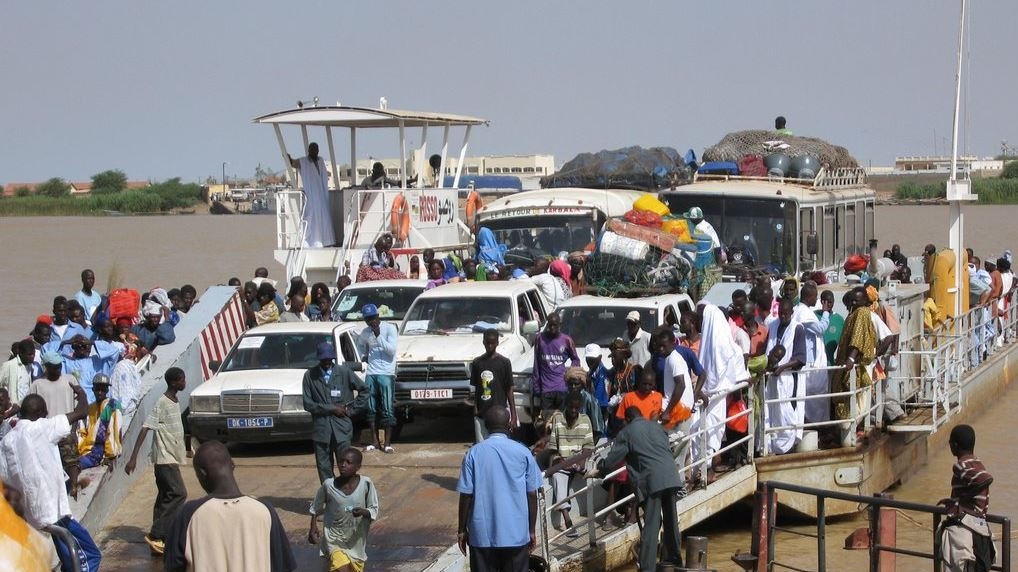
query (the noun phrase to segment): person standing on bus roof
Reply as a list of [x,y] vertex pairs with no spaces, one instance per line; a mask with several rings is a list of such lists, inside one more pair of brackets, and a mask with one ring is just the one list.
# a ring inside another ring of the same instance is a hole
[[775,119],[775,130],[779,135],[784,136],[794,136],[794,134],[791,130],[786,127],[786,118],[783,116],[777,116]]
[[313,142],[309,144],[306,156],[296,159],[287,154],[291,166],[299,171],[306,203],[303,212],[302,219],[307,223],[303,246],[317,248],[334,246],[336,242],[331,214],[329,206],[328,183],[328,173],[323,159],[318,155],[319,148],[317,143]]

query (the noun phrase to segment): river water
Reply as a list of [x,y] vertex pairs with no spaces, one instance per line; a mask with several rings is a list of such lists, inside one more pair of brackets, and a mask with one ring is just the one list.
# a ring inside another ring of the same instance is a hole
[[[283,268],[272,259],[276,224],[273,216],[237,216],[185,215],[140,217],[40,217],[4,218],[0,224],[0,265],[4,270],[0,299],[0,341],[8,345],[27,334],[38,315],[48,313],[53,296],[71,296],[80,288],[79,271],[88,267],[96,273],[96,289],[106,292],[109,284],[143,290],[159,286],[169,289],[190,283],[201,293],[209,285],[225,284],[231,276],[249,280],[257,266],[269,267],[270,277],[285,281]],[[1011,389],[973,422],[978,435],[977,452],[997,478],[991,490],[991,512],[1011,515],[1018,514],[1018,485],[1005,476],[1018,465],[1011,452],[1008,417],[1018,406],[1018,390]],[[877,206],[876,221],[881,250],[897,242],[908,256],[918,254],[924,244],[947,245],[948,206]],[[1015,247],[1012,225],[1018,214],[1018,206],[971,206],[965,207],[967,240],[979,257],[997,257],[1006,249]],[[719,570],[739,570],[728,558],[735,551],[749,549],[749,511],[738,507],[721,514],[692,532],[710,536],[710,565]],[[949,493],[951,457],[947,450],[932,452],[929,464],[893,493],[897,498],[932,504]],[[865,524],[861,519],[850,519],[828,526],[828,570],[863,570],[866,565],[866,551],[841,551],[841,541],[849,532]],[[779,536],[778,559],[803,568],[815,569],[815,541]],[[899,543],[929,547],[929,533],[924,527],[899,518]],[[930,569],[928,564],[900,559],[899,570]]]

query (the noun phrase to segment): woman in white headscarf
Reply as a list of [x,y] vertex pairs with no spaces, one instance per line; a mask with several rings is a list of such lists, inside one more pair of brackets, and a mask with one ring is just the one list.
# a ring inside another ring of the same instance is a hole
[[[702,428],[707,429],[707,456],[713,456],[721,447],[721,441],[724,434],[726,414],[726,400],[723,396],[735,385],[748,379],[750,375],[745,365],[742,351],[735,341],[727,320],[721,310],[716,305],[704,304],[703,313],[699,358],[704,370],[695,388],[695,397],[699,405],[693,416],[692,429],[694,433]],[[693,439],[692,450],[695,459],[703,458],[701,452],[703,439],[702,436]]]

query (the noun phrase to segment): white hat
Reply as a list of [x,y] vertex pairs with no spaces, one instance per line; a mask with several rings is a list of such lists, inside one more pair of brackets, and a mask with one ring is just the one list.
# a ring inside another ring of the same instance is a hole
[[597,356],[596,357],[600,358],[602,354],[600,345],[593,343],[589,343],[584,349],[584,359]]
[[702,209],[698,207],[691,207],[688,213],[688,218],[695,219],[700,219],[704,218]]
[[633,310],[628,313],[626,317],[626,321],[640,322],[641,318],[640,314],[637,310]]

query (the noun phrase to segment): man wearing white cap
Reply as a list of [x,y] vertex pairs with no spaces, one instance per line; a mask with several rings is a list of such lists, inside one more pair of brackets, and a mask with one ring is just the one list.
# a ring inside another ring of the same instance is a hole
[[608,371],[603,362],[602,355],[602,349],[600,345],[596,343],[591,343],[584,347],[584,357],[588,370],[589,385],[600,409],[602,419],[607,417],[607,412],[609,404],[609,398],[607,385],[608,375]]
[[713,226],[704,219],[703,210],[699,207],[691,207],[688,213],[688,217],[693,224],[695,230],[705,234],[711,238],[713,248],[720,248],[721,244],[717,233]]
[[651,338],[650,333],[642,329],[641,324],[641,317],[639,311],[633,310],[628,313],[626,317],[626,330],[622,337],[625,342],[628,343],[631,354],[628,360],[628,363],[642,367],[644,367],[651,358],[651,355],[649,346]]

